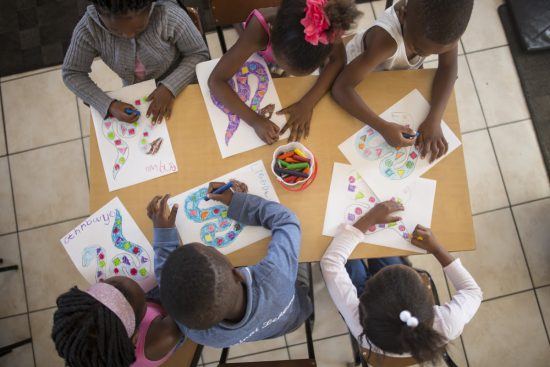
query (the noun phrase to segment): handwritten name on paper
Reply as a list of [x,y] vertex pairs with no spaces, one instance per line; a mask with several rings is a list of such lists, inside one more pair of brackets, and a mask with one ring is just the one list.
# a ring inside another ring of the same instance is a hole
[[75,239],[82,233],[95,224],[102,224],[106,226],[112,226],[112,221],[116,214],[116,210],[110,210],[108,211],[91,216],[84,221],[78,226],[69,232],[63,239],[63,244],[67,244],[70,240],[71,241]]

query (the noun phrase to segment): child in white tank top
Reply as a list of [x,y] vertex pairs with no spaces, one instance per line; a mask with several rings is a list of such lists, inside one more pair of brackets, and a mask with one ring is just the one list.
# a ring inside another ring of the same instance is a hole
[[[458,43],[467,26],[473,6],[473,0],[442,0],[437,2],[429,0],[400,0],[390,7],[368,28],[357,33],[346,47],[347,60],[348,64],[340,74],[333,85],[332,93],[336,101],[353,116],[374,128],[394,147],[416,144],[423,158],[429,155],[430,162],[445,154],[448,148],[440,126],[441,120],[457,76],[457,67]],[[407,138],[416,134],[412,129],[383,119],[373,112],[355,91],[355,87],[372,71],[420,69],[426,56],[437,54],[439,58],[439,65],[433,82],[430,112],[418,130],[418,138]]]

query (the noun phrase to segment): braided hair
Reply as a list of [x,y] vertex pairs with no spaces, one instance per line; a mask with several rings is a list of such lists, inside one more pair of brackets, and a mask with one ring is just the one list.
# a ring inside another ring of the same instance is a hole
[[143,9],[151,5],[154,0],[90,0],[92,4],[93,4],[99,9],[114,15],[119,15],[127,13],[131,11],[138,11]]
[[[57,300],[57,309],[54,315],[53,327],[51,335],[58,353],[65,361],[68,366],[75,367],[129,367],[135,360],[135,348],[121,320],[109,309],[87,293],[73,287],[67,292],[59,296]],[[126,298],[125,290],[117,287]]]

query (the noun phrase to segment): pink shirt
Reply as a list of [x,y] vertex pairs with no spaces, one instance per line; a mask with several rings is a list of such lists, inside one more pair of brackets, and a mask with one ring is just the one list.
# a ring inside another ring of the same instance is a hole
[[147,310],[145,315],[140,324],[138,332],[138,339],[135,350],[136,360],[130,367],[156,367],[161,365],[168,360],[175,350],[175,348],[165,355],[162,359],[155,361],[149,360],[145,355],[145,342],[148,330],[152,322],[158,317],[163,316],[166,314],[163,308],[158,304],[147,302]]
[[146,74],[146,69],[144,65],[140,60],[136,53],[135,64],[134,74],[135,78],[135,82],[139,82],[145,80]]
[[247,18],[244,23],[244,28],[246,28],[253,17],[256,17],[267,34],[268,38],[268,42],[266,48],[262,51],[258,51],[258,54],[263,57],[267,64],[275,64],[275,60],[273,54],[271,42],[270,27],[266,20],[260,11],[254,9]]

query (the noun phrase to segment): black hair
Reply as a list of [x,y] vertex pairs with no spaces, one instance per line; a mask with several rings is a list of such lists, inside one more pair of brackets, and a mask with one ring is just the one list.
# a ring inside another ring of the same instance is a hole
[[[300,22],[305,15],[306,4],[306,0],[283,0],[279,8],[273,27],[271,35],[272,46],[276,55],[283,57],[288,64],[300,71],[305,72],[310,72],[314,70],[322,64],[331,52],[333,43],[313,45],[305,40],[304,27]],[[324,8],[325,13],[330,22],[329,34],[334,35],[345,32],[350,29],[355,19],[361,13],[356,9],[355,1],[351,0],[329,0]]]
[[166,310],[173,318],[187,327],[200,330],[208,329],[220,321],[221,314],[220,309],[230,301],[225,296],[229,278],[232,269],[222,256],[214,256],[204,249],[202,244],[188,244],[178,248],[170,254],[162,270],[160,288],[161,302]]
[[426,37],[437,44],[444,45],[457,41],[465,31],[471,15],[473,6],[473,0],[414,0],[415,5],[419,11],[417,12],[419,21],[423,24],[423,30]]
[[[384,351],[399,354],[409,353],[419,362],[432,362],[439,359],[443,352],[444,338],[432,327],[435,315],[433,296],[421,279],[412,268],[407,269],[403,266],[387,266],[366,282],[364,291],[360,298],[359,313],[365,336],[375,345]],[[420,321],[417,327],[410,327],[400,319],[400,312],[407,310]]]
[[155,0],[90,0],[98,9],[109,13],[114,15],[118,15],[125,14],[131,11],[138,11],[143,9],[151,5]]
[[[75,367],[129,367],[135,360],[135,348],[122,322],[117,315],[86,292],[74,287],[57,298],[57,308],[54,317],[51,336],[59,356],[63,358],[68,366]],[[118,288],[128,300],[130,295],[123,289]]]

